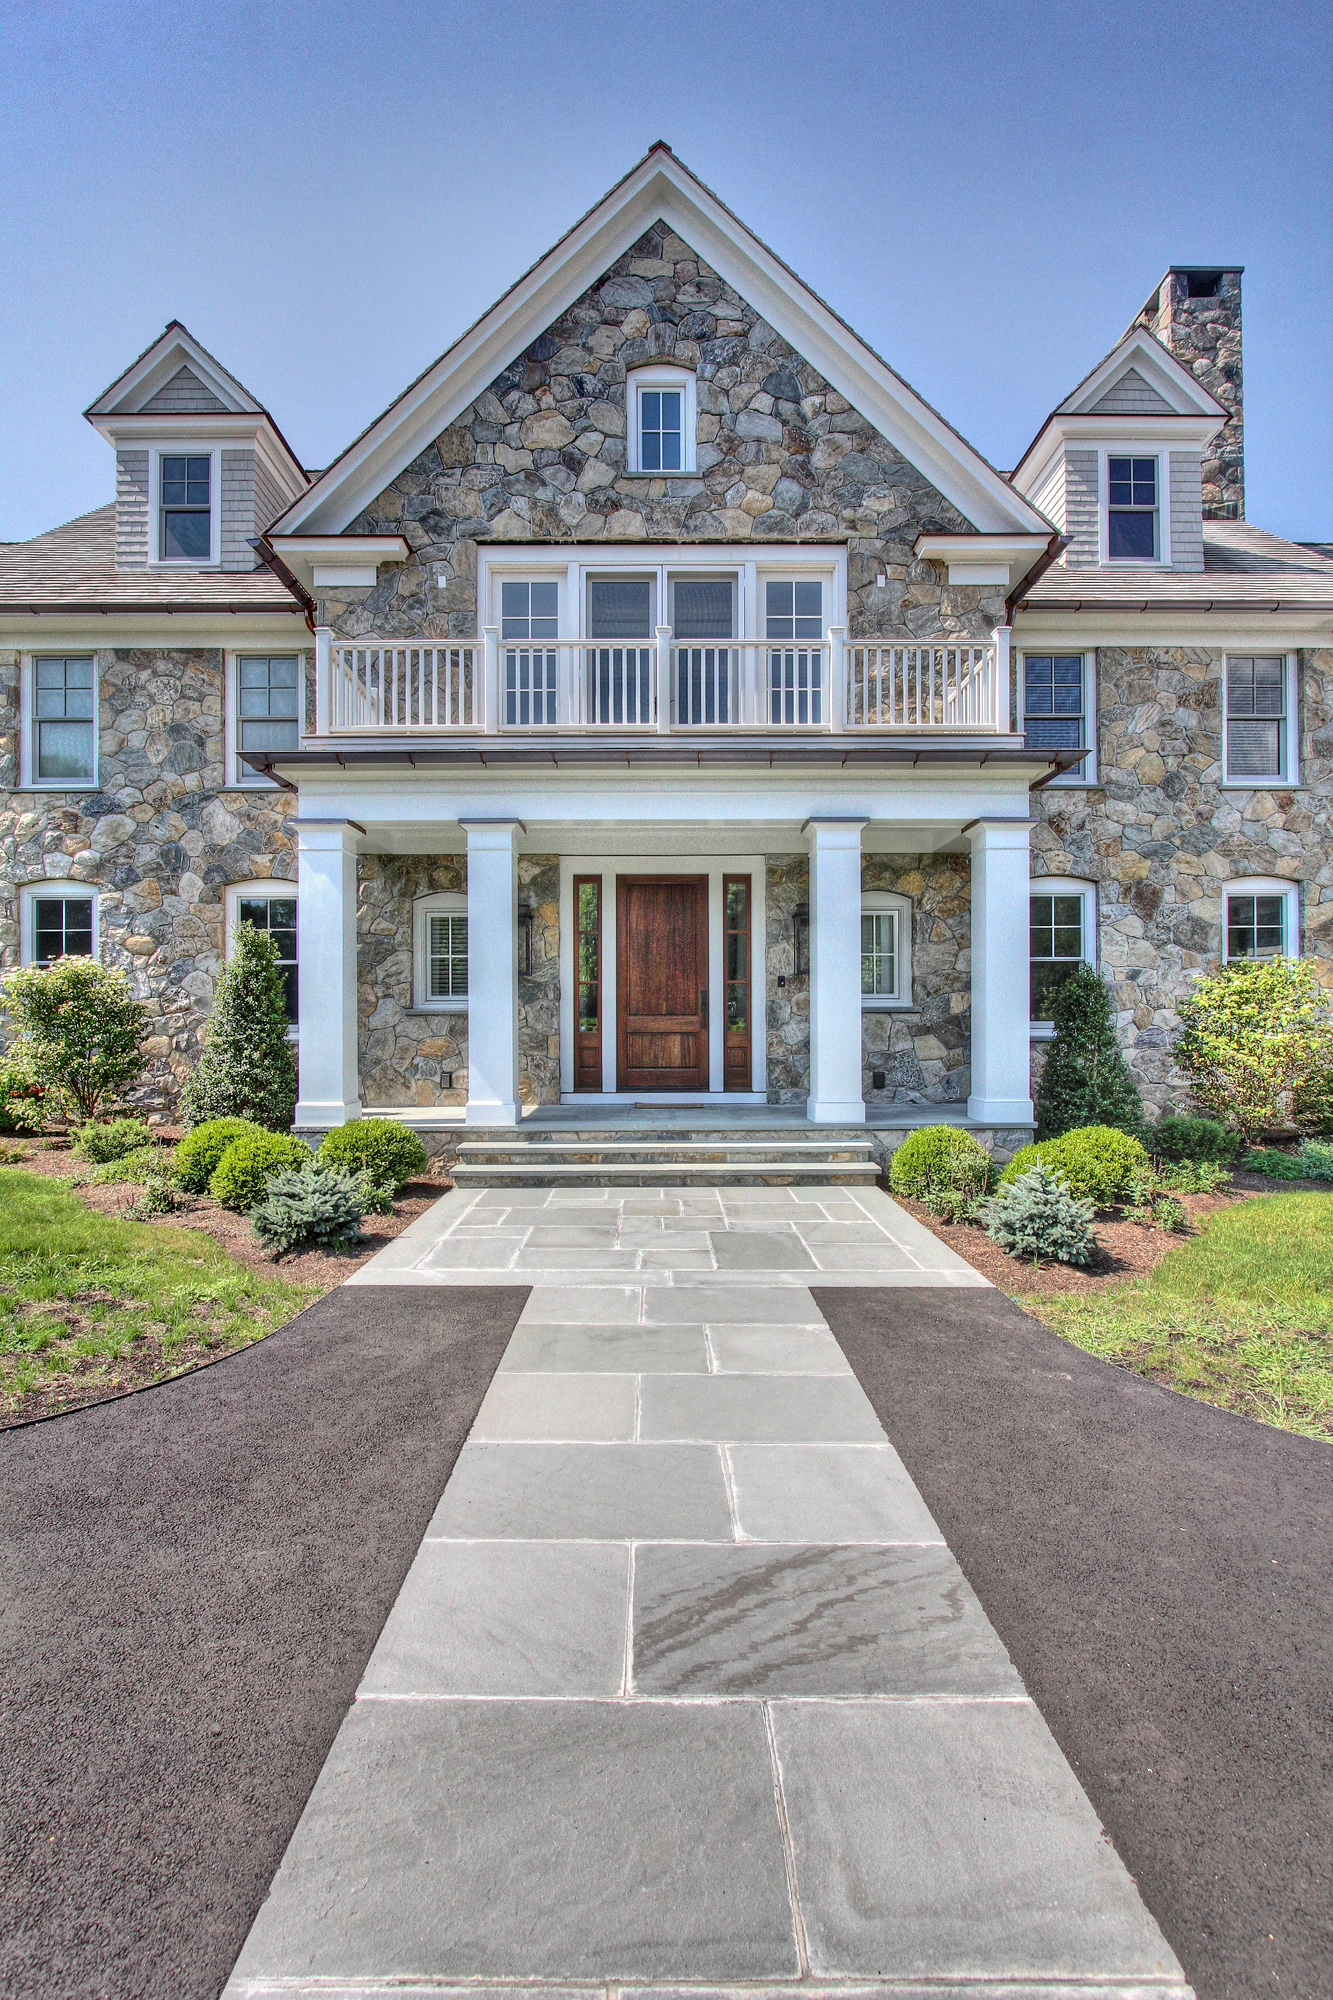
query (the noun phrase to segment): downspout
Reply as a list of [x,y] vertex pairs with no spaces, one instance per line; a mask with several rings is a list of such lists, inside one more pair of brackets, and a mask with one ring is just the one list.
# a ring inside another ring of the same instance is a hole
[[272,548],[264,536],[249,539],[249,544],[261,561],[294,596],[303,608],[308,629],[314,636],[316,629],[314,619],[315,601]]
[[1020,582],[1007,596],[1005,602],[1006,624],[1012,625],[1014,611],[1028,591],[1045,573],[1069,544],[1071,538],[1057,532],[1052,533],[1046,549]]

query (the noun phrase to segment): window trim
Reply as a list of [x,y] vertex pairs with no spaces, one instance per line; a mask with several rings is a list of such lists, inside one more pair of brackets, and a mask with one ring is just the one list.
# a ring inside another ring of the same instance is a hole
[[1053,644],[1048,647],[1034,646],[1020,648],[1017,681],[1016,733],[1024,734],[1026,725],[1026,663],[1030,653],[1033,658],[1072,656],[1081,652],[1083,663],[1083,719],[1086,754],[1080,767],[1057,775],[1048,782],[1062,788],[1085,788],[1098,785],[1097,752],[1097,700],[1096,649],[1083,649],[1077,646],[1062,647]]
[[[222,443],[205,439],[181,439],[169,441],[162,440],[149,447],[149,496],[148,567],[174,572],[184,572],[221,567],[221,523],[222,503],[221,470]],[[210,552],[207,562],[161,557],[161,462],[164,456],[210,457]]]
[[[1086,878],[1035,875],[1030,877],[1029,895],[1078,895],[1084,905],[1081,925],[1083,948],[1082,963],[1096,971],[1099,963],[1098,942],[1098,901],[1097,884]],[[1029,1020],[1030,1040],[1039,1042],[1053,1039],[1055,1032],[1054,1021]],[[1030,979],[1031,954],[1029,949],[1029,975]]]
[[668,552],[639,542],[563,544],[539,552],[525,544],[479,543],[477,554],[477,602],[490,610],[486,632],[493,631],[499,647],[501,598],[497,586],[507,580],[561,581],[560,614],[561,638],[587,638],[587,584],[590,576],[608,577],[627,570],[658,576],[656,607],[664,605],[669,579],[695,574],[735,575],[738,584],[736,610],[737,637],[752,639],[763,635],[764,584],[770,576],[803,580],[817,577],[825,583],[824,610],[825,631],[847,624],[846,546],[788,544],[706,543],[672,545]]
[[43,878],[21,884],[19,888],[20,914],[20,963],[27,967],[35,964],[35,904],[42,900],[92,900],[92,957],[100,960],[100,897],[96,885],[65,877],[47,879]]
[[[20,676],[20,789],[52,793],[81,793],[99,791],[100,725],[100,658],[96,647],[43,647],[23,652]],[[35,695],[36,665],[39,660],[60,659],[66,660],[91,658],[93,670],[93,753],[91,778],[77,780],[40,778],[35,774]]]
[[[1222,754],[1222,786],[1227,789],[1254,791],[1297,789],[1300,785],[1299,677],[1297,653],[1283,649],[1239,648],[1223,653],[1221,674]],[[1229,733],[1228,690],[1229,666],[1232,659],[1250,659],[1263,657],[1283,659],[1285,672],[1285,741],[1283,745],[1286,774],[1268,777],[1232,776],[1229,766]]]
[[421,1013],[467,1015],[469,995],[440,999],[429,996],[429,918],[433,913],[467,917],[468,897],[462,890],[422,894],[414,899],[412,919],[412,973],[413,1011]]
[[868,890],[861,894],[861,916],[891,912],[897,913],[898,920],[896,992],[892,995],[860,994],[862,1012],[908,1012],[914,1010],[912,971],[913,904],[908,896],[896,892]]
[[[239,905],[242,900],[266,899],[294,900],[298,902],[297,921],[298,969],[299,965],[300,916],[297,881],[276,877],[254,877],[225,885],[224,893],[223,963],[228,962],[232,956],[237,932],[240,926]],[[298,1021],[290,1024],[287,1033],[287,1040],[297,1040],[299,1028],[299,987],[298,983]]]
[[[633,475],[649,478],[697,477],[696,442],[697,420],[697,389],[695,372],[678,364],[647,362],[628,371],[626,379],[627,469]],[[642,391],[664,389],[682,391],[682,464],[680,468],[663,470],[643,467],[641,461],[641,426],[640,403]]]
[[[1166,569],[1171,567],[1171,491],[1169,442],[1148,440],[1136,441],[1123,440],[1098,447],[1099,515],[1099,561],[1102,566],[1124,569]],[[1157,464],[1158,555],[1154,558],[1112,558],[1109,553],[1109,458],[1153,457]]]
[[1228,900],[1233,895],[1261,895],[1280,896],[1284,904],[1284,941],[1281,956],[1295,961],[1301,957],[1300,922],[1300,883],[1284,878],[1257,876],[1234,878],[1221,885],[1220,948],[1220,964],[1262,962],[1241,958],[1233,960],[1228,956]]
[[255,646],[226,650],[224,657],[225,689],[224,716],[224,789],[270,791],[278,788],[276,780],[254,771],[242,763],[240,740],[240,662],[248,658],[274,658],[295,656],[298,668],[298,713],[297,720],[298,748],[306,730],[306,695],[309,667],[308,654],[299,647],[266,652]]

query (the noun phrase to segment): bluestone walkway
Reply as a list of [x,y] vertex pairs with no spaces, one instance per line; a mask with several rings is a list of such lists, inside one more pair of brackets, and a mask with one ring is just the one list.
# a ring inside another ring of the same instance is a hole
[[[416,1227],[415,1261],[380,1266],[476,1284],[478,1265],[445,1249],[509,1234],[508,1283],[522,1254],[554,1259],[536,1283],[228,1987],[228,1999],[425,1992],[725,1991],[884,1994],[985,1992],[993,2000],[1145,2000],[1187,1994],[1181,1972],[883,1430],[792,1260],[872,1224],[924,1273],[906,1283],[970,1283],[934,1238],[928,1262],[911,1223],[883,1197],[828,1188],[465,1197],[474,1234],[462,1233],[453,1196]],[[773,1263],[728,1261],[727,1241],[769,1244]],[[602,1251],[561,1272],[559,1250]]]

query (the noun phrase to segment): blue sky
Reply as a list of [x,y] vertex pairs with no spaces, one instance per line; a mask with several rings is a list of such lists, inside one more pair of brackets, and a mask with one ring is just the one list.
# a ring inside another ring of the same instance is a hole
[[1,130],[0,538],[25,538],[112,497],[112,457],[80,411],[175,316],[264,400],[306,464],[323,465],[660,136],[995,464],[1010,467],[1046,413],[1118,338],[1169,263],[1244,264],[1247,511],[1251,520],[1297,538],[1333,537],[1333,32],[1327,0],[1306,4],[919,5],[734,0],[552,4],[193,4],[7,0],[0,29],[7,107]]

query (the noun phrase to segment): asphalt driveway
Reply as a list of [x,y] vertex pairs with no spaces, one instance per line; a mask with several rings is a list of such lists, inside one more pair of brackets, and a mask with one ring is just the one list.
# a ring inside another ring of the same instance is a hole
[[881,1421],[1202,2000],[1326,1995],[1333,1986],[1333,1447],[1268,1428],[1162,1389],[1080,1353],[994,1292],[828,1290],[814,1293]]
[[127,1398],[0,1435],[0,1992],[27,1996],[214,1996],[222,1986],[281,1857],[527,1296],[526,1286],[477,1289],[339,1289],[261,1343],[195,1374]]

